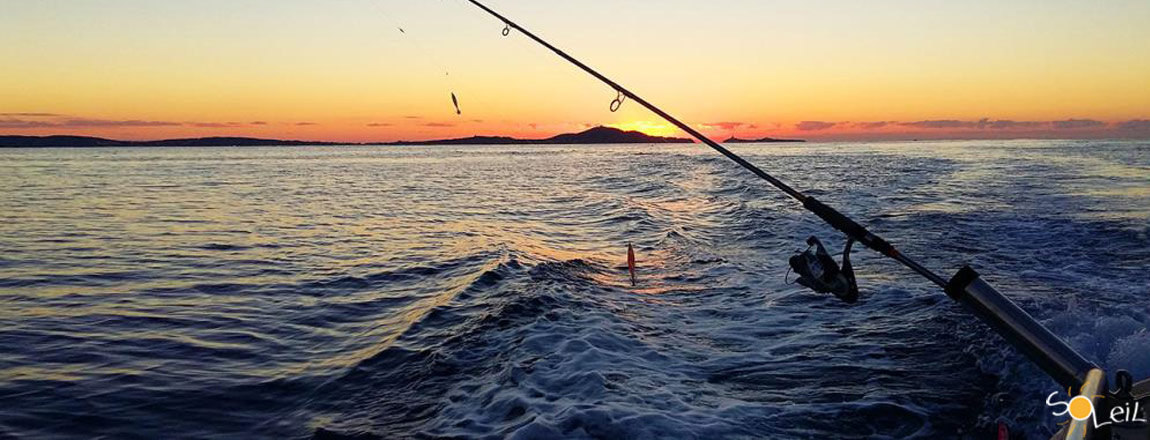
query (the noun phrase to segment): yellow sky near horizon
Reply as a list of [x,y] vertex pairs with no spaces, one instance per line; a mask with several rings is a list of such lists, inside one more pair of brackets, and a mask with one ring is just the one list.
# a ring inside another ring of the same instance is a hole
[[[186,136],[237,135],[348,141],[382,141],[494,134],[540,137],[602,124],[668,135],[675,131],[632,102],[615,114],[606,110],[614,92],[520,36],[501,37],[502,25],[461,0],[423,1],[400,0],[282,1],[10,0],[0,15],[0,58],[8,61],[0,72],[0,134],[82,134],[135,139]],[[1147,137],[1150,132],[1150,1],[885,1],[617,0],[490,0],[490,5],[711,135],[871,138],[907,136],[992,137]],[[458,94],[464,115],[455,115],[449,94]]]

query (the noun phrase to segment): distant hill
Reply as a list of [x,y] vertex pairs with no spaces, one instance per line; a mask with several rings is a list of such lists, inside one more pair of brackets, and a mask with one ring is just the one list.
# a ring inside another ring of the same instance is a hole
[[732,137],[724,141],[724,143],[802,143],[806,142],[805,140],[795,139],[779,139],[768,137],[757,139],[743,139]]
[[[217,137],[140,141],[128,141],[79,136],[0,136],[0,147],[34,148],[65,147],[81,148],[86,147],[176,147],[180,146],[237,147],[266,146],[343,145],[358,145],[353,143],[319,142],[307,141],[264,139],[240,137]],[[579,133],[564,134],[544,139],[520,139],[503,136],[475,136],[464,138],[424,141],[358,144],[361,145],[549,145],[572,144],[620,144],[691,143],[691,139],[653,136],[635,131],[627,131],[606,127],[596,127]]]
[[303,145],[335,145],[335,143],[264,139],[239,137],[215,137],[146,141],[130,141],[114,140],[95,137],[73,136],[0,136],[0,147],[44,148],[49,147],[111,147],[122,146],[133,147],[156,146],[217,146],[221,147],[230,146],[280,146]]
[[668,137],[652,136],[636,131],[626,131],[614,128],[600,126],[577,133],[559,135],[543,139],[521,139],[498,136],[476,136],[465,138],[409,142],[404,141],[391,143],[389,145],[521,145],[525,144],[534,145],[596,144],[633,144],[670,143],[692,143],[692,139]]
[[614,128],[599,126],[576,134],[563,134],[535,142],[542,144],[617,144],[640,143],[692,143],[692,139],[670,137],[652,136],[636,131],[626,131]]
[[404,141],[383,143],[380,145],[497,145],[520,144],[527,142],[526,141],[504,136],[471,136],[473,137],[425,141]]
[[196,138],[163,140],[140,142],[135,142],[134,145],[151,146],[293,146],[316,145],[338,145],[341,143],[331,142],[321,142],[290,140],[283,140],[237,137],[210,137],[206,138]]
[[122,142],[113,140],[92,137],[72,136],[0,136],[0,147],[91,147],[114,146],[122,144]]

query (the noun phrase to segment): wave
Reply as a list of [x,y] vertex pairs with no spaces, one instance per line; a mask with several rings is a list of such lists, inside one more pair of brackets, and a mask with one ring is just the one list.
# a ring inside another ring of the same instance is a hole
[[[9,217],[8,252],[0,260],[0,364],[3,429],[22,437],[403,438],[938,438],[991,436],[1000,419],[1023,437],[1040,438],[1057,422],[1042,415],[1050,379],[933,287],[864,249],[855,255],[864,300],[852,307],[784,282],[788,257],[812,234],[839,248],[843,237],[740,168],[691,146],[591,148],[311,149],[229,151],[184,149],[117,152],[115,162],[77,152],[38,151],[3,177],[21,190],[0,195]],[[1150,261],[1145,146],[1135,142],[990,142],[739,146],[752,162],[854,216],[942,275],[969,263],[1091,360],[1148,375],[1144,270]],[[639,285],[631,286],[625,266],[627,242],[639,253]],[[96,199],[99,211],[60,202]],[[157,184],[176,184],[187,191],[147,191]]]

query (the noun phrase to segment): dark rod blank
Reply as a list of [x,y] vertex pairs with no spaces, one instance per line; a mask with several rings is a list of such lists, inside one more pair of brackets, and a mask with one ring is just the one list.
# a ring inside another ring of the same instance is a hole
[[467,1],[503,22],[508,27],[516,30],[614,89],[619,93],[636,102],[677,127],[699,141],[712,148],[795,199],[832,226],[852,237],[868,247],[899,262],[939,286],[944,288],[948,281],[898,251],[888,243],[849,218],[830,207],[804,194],[764,171],[698,131],[575,58],[544,40],[521,26],[476,0]]
[[800,202],[810,211],[832,226],[874,250],[900,263],[946,290],[951,297],[967,306],[1043,369],[1058,382],[1065,385],[1082,385],[1088,371],[1095,371],[1096,367],[1003,295],[980,279],[972,269],[966,267],[949,282],[900,252],[887,242],[843,214],[812,197],[807,196],[776,178],[637,95],[476,0],[467,1],[505,23],[504,36],[513,28],[614,89],[620,94],[633,100],[677,127],[740,165]]

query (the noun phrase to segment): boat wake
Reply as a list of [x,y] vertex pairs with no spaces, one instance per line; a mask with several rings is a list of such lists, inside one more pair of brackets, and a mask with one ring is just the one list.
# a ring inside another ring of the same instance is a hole
[[[787,259],[813,234],[838,249],[843,243],[832,231],[728,162],[692,146],[359,148],[94,150],[60,161],[55,150],[24,151],[1,162],[0,184],[24,185],[0,197],[0,236],[6,237],[0,272],[0,433],[22,438],[66,437],[295,438],[987,438],[1002,420],[1022,438],[1047,438],[1058,424],[1043,403],[1058,386],[942,293],[874,254],[856,250],[853,260],[863,297],[854,307],[786,282]],[[1142,143],[1021,141],[797,146],[740,144],[740,152],[861,220],[928,266],[947,274],[968,263],[1092,361],[1150,377],[1146,267],[1150,266],[1150,200],[1146,146]],[[626,244],[635,245],[637,286],[630,285]],[[61,206],[56,200],[93,200],[90,207]]]

